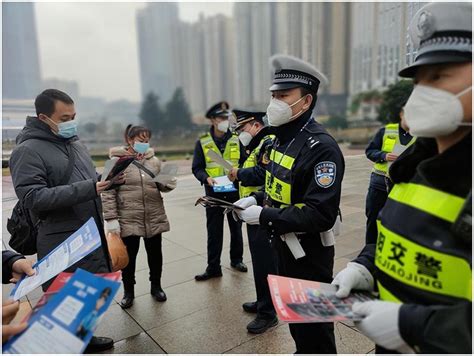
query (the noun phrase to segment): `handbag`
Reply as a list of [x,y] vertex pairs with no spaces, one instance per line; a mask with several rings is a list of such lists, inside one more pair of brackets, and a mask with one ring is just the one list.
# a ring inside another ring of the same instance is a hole
[[110,258],[112,270],[114,272],[124,269],[128,265],[129,261],[128,253],[126,247],[121,238],[120,234],[115,232],[109,232],[106,236]]

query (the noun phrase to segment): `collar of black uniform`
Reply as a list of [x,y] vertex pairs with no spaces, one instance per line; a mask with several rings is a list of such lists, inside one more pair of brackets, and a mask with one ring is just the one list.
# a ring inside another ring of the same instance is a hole
[[267,127],[263,127],[257,134],[257,135],[253,137],[249,144],[246,148],[246,151],[251,152],[259,145],[261,141],[265,136],[269,134],[270,129]]
[[[472,132],[459,142],[439,155],[437,144],[435,139],[427,138],[417,138],[416,142],[411,146],[394,162],[390,168],[390,176],[394,183],[409,182],[416,173],[424,180],[428,182],[436,188],[460,196],[466,195],[469,190],[471,185],[472,167]],[[459,177],[459,180],[448,179],[447,176],[452,176]],[[457,184],[452,184],[454,180]]]
[[312,115],[312,111],[308,110],[299,117],[297,119],[293,120],[286,124],[275,128],[275,134],[279,140],[280,144],[284,144],[292,140],[299,132],[311,117]]

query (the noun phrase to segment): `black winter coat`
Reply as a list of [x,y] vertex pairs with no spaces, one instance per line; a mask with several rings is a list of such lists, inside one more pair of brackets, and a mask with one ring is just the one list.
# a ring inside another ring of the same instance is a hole
[[[37,241],[37,251],[38,259],[42,258],[64,241],[76,230],[82,226],[90,217],[94,218],[101,234],[102,248],[97,249],[67,270],[71,272],[79,268],[95,273],[110,272],[107,244],[103,230],[103,224],[101,200],[96,191],[97,174],[87,148],[79,140],[77,136],[67,139],[59,137],[50,130],[49,126],[35,117],[28,117],[25,126],[16,139],[17,145],[13,151],[10,160],[10,169],[15,192],[19,199],[25,199],[25,206],[41,219]],[[74,156],[74,167],[68,183],[64,185],[59,185],[65,176],[69,159],[67,145]]]

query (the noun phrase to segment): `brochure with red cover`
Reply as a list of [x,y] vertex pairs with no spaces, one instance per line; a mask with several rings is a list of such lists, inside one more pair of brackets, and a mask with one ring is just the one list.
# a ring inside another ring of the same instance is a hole
[[336,285],[312,281],[284,277],[273,275],[268,275],[268,281],[273,303],[280,320],[290,323],[306,323],[329,322],[352,320],[362,320],[352,313],[352,305],[356,302],[370,301],[376,298],[368,292],[355,292],[350,294],[347,298],[341,299],[335,296],[337,289]]
[[[66,272],[61,272],[55,279],[36,304],[30,313],[26,316],[22,322],[27,322],[32,316],[34,314],[46,304],[53,296],[59,292],[70,279],[74,273]],[[108,273],[99,273],[94,275],[105,278],[110,280],[119,282],[121,278],[121,270],[116,272]]]

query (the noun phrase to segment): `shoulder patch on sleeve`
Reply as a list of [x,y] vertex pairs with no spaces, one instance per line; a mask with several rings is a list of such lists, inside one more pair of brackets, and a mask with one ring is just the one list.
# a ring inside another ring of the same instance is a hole
[[324,161],[316,164],[314,169],[314,173],[316,184],[322,188],[328,188],[332,186],[335,180],[336,176],[336,164],[331,161]]

